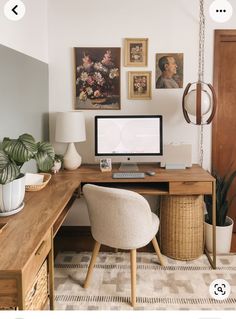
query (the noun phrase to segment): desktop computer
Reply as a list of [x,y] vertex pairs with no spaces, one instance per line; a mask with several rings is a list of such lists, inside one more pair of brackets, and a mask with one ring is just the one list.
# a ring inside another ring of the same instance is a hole
[[135,164],[137,163],[160,162],[160,158],[163,154],[163,132],[162,115],[124,115],[120,116],[95,116],[95,157],[111,157],[113,162],[120,162],[121,164],[120,171],[133,171],[138,170]]

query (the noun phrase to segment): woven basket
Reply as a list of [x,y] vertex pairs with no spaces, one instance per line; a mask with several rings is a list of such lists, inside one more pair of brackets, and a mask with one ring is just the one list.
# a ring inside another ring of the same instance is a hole
[[48,299],[48,284],[47,265],[47,261],[45,261],[43,265],[41,267],[33,283],[31,288],[29,290],[26,295],[25,302],[25,309],[28,310],[41,310],[44,306]]
[[183,260],[192,260],[197,258],[203,254],[204,240],[203,241],[204,231],[203,229],[204,225],[203,200],[203,196],[161,196],[160,215],[160,240],[162,253],[174,259]]
[[38,191],[44,188],[48,183],[51,178],[51,174],[47,173],[41,173],[39,174],[44,175],[43,183],[35,185],[25,185],[25,190],[28,191]]

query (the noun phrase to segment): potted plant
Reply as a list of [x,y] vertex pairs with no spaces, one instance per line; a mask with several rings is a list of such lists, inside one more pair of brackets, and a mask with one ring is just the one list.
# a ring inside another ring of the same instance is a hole
[[[236,196],[236,193],[229,197],[229,191],[234,180],[236,176],[236,170],[222,177],[221,178],[217,172],[212,173],[216,180],[216,253],[229,253],[230,251],[232,237],[233,225],[233,220],[227,215],[230,207],[232,203]],[[212,252],[212,198],[210,195],[206,195],[205,200],[207,212],[205,220],[205,235],[206,247],[209,252]]]
[[0,216],[10,215],[11,214],[20,211],[23,207],[23,202],[25,191],[25,179],[24,174],[22,174],[20,170],[24,163],[32,159],[35,159],[39,172],[45,172],[50,171],[51,167],[53,166],[55,153],[51,144],[47,142],[36,142],[34,138],[29,134],[24,134],[15,139],[11,139],[7,137],[4,138],[2,144],[0,151]]

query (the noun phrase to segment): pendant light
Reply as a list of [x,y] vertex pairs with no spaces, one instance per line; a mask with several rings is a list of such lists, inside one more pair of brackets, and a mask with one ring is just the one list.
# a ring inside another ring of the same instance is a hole
[[192,83],[188,83],[184,91],[182,101],[182,105],[183,113],[185,120],[189,123],[197,125],[201,125],[201,144],[200,161],[201,167],[203,162],[203,125],[210,124],[214,117],[216,110],[216,95],[214,89],[212,85],[204,82],[204,54],[205,32],[204,0],[199,0],[200,13],[199,28],[199,41],[198,64],[198,78],[197,82]]
[[193,83],[189,83],[186,87],[184,91],[182,102],[183,112],[185,119],[188,123],[199,125],[210,124],[215,114],[216,108],[216,95],[213,86],[210,84],[204,83],[204,53],[205,31],[205,27],[204,4],[204,0],[199,0],[200,10],[199,33],[199,46],[198,77],[198,81]]

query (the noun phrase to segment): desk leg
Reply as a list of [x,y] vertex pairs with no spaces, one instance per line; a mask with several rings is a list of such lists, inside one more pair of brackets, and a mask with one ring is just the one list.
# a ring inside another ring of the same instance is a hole
[[49,294],[50,306],[50,310],[54,310],[54,252],[53,235],[53,229],[51,232],[51,249],[48,256],[49,272]]
[[212,235],[212,240],[213,246],[212,259],[208,251],[205,248],[205,252],[211,265],[213,269],[216,269],[216,183],[217,182],[213,181],[212,186],[212,224],[213,228]]

